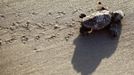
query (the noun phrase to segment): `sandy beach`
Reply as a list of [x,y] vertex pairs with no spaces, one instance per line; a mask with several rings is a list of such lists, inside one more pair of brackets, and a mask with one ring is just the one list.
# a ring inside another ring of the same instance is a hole
[[[134,0],[0,0],[0,75],[134,75]],[[96,11],[98,7],[97,1],[102,2],[102,5],[108,8],[110,11],[121,10],[125,13],[125,17],[122,21],[121,35],[116,39],[111,39],[109,35],[104,31],[96,32],[87,37],[83,37],[79,35],[80,21],[79,15],[82,13],[86,13],[88,15]]]

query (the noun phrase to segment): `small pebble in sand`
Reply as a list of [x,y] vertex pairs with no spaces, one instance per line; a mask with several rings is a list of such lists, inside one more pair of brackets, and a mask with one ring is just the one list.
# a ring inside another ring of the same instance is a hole
[[71,34],[70,32],[66,37],[65,35],[65,40],[68,41],[71,36],[73,36],[72,32]]
[[6,45],[7,44],[13,43],[14,40],[15,42],[16,38],[12,38],[5,41]]
[[57,24],[55,24],[54,27],[54,29],[57,29],[61,27]]
[[18,21],[15,23],[20,24],[22,23]]
[[12,23],[12,25],[8,28],[12,31],[15,30],[17,27],[16,23]]
[[2,42],[0,42],[0,46],[2,46]]
[[36,48],[32,49],[36,51],[38,49]]
[[32,49],[36,52],[40,52],[42,51],[36,48]]
[[58,19],[62,17],[62,16],[59,15],[55,18]]
[[98,2],[99,5],[103,3],[99,2]]
[[67,42],[69,40],[70,36],[66,36],[65,39]]
[[59,11],[58,14],[66,15],[64,14],[67,14],[63,11]]
[[27,20],[26,24],[22,25],[21,27],[27,30],[31,30],[30,29],[29,25],[30,27],[30,22],[28,21]]
[[47,13],[50,15],[52,15],[52,13],[50,12]]
[[22,35],[21,40],[24,45],[28,40],[29,39],[25,36],[23,36]]
[[49,23],[46,25],[55,25],[53,23]]
[[74,14],[80,11],[82,9],[76,9],[71,13]]
[[59,36],[61,34],[59,33],[55,34]]
[[66,26],[68,27],[73,27],[73,24],[69,24],[69,25]]
[[35,36],[36,41],[37,40],[41,39],[40,38],[39,34],[38,36]]
[[91,8],[91,9],[87,11],[87,12],[91,13],[95,11],[97,10],[95,10]]
[[26,24],[28,25],[32,22],[29,21],[27,21]]
[[75,19],[72,19],[72,21],[75,21]]
[[73,20],[72,24],[74,25],[75,23]]
[[16,23],[12,23],[12,26],[16,26]]
[[42,52],[39,50],[35,51],[38,52]]
[[10,26],[9,30],[10,29],[12,31],[13,31],[17,28],[14,26]]
[[0,15],[1,18],[5,18],[5,16],[1,14]]
[[73,36],[73,33],[69,33],[68,36]]
[[56,36],[57,35],[53,35],[49,38],[55,38]]
[[22,66],[24,64],[21,63],[20,65]]
[[2,46],[2,40],[0,38],[0,46]]
[[32,12],[32,15],[37,15],[39,13],[35,12]]
[[51,35],[51,36],[46,39],[53,39],[57,36],[55,35]]

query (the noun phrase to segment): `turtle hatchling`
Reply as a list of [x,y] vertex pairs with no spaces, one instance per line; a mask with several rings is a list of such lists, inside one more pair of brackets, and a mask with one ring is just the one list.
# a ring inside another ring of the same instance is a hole
[[106,28],[107,27],[108,28],[110,32],[113,37],[117,37],[119,35],[118,28],[117,26],[120,25],[121,21],[125,15],[124,15],[123,11],[120,10],[114,11],[113,12],[106,9],[101,10],[97,11],[92,14],[88,16],[85,16],[87,15],[82,13],[82,15],[81,13],[79,17],[82,19],[81,22],[80,32],[81,34],[85,34],[92,33],[92,31],[100,30]]

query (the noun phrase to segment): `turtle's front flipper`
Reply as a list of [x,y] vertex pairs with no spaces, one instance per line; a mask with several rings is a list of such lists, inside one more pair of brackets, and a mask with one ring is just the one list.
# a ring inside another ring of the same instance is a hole
[[90,28],[84,27],[83,24],[80,28],[80,31],[79,31],[81,35],[85,35],[84,36],[89,34],[92,33],[93,30]]
[[88,35],[88,28],[87,28],[83,26],[81,26],[80,29],[80,31],[79,31],[81,35]]

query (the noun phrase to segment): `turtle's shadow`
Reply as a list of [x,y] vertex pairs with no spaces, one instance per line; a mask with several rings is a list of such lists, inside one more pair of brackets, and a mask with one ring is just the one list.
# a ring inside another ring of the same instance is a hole
[[[103,31],[97,32],[94,33],[87,37],[79,36],[74,40],[74,43],[76,47],[74,53],[73,57],[71,62],[72,62],[73,67],[76,71],[81,73],[81,75],[91,75],[96,69],[104,58],[109,58],[115,51],[117,47],[118,43],[119,36],[117,39],[110,39],[110,36],[105,33],[107,31],[103,30]],[[121,26],[120,29],[121,31]]]

